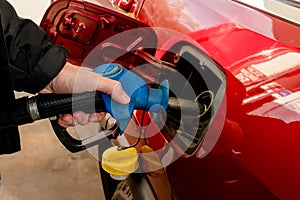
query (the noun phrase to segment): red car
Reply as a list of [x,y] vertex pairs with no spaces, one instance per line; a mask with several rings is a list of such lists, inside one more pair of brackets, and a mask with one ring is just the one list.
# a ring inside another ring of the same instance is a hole
[[[55,44],[63,45],[70,51],[69,60],[77,64],[92,66],[113,62],[118,63],[131,70],[153,85],[167,79],[170,86],[170,96],[198,102],[203,108],[198,115],[170,108],[160,114],[138,110],[134,114],[132,120],[121,139],[128,145],[134,145],[139,153],[139,168],[127,179],[135,199],[295,199],[299,199],[300,167],[299,155],[300,149],[300,92],[300,29],[297,15],[300,10],[300,2],[295,0],[261,0],[256,3],[245,0],[169,0],[134,0],[98,1],[102,6],[83,1],[69,0],[58,0],[51,5],[44,17],[41,24]],[[101,168],[101,174],[105,192],[108,199],[113,195],[117,183]],[[140,129],[142,132],[142,140],[138,139]],[[100,152],[105,150],[103,143]]]

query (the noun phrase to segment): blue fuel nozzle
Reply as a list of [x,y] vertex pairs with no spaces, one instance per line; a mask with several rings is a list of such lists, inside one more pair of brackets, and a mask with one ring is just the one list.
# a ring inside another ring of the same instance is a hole
[[96,73],[108,78],[112,79],[117,80],[121,83],[123,88],[130,98],[130,102],[127,104],[122,104],[118,103],[111,99],[110,95],[104,94],[106,93],[101,93],[104,100],[107,111],[118,121],[121,131],[120,135],[126,128],[132,115],[134,110],[144,110],[152,112],[158,112],[162,109],[166,109],[168,105],[169,93],[169,87],[167,79],[161,83],[158,88],[151,88],[147,86],[144,80],[140,77],[134,73],[126,69],[119,64],[113,63],[108,64],[101,65],[92,70]]

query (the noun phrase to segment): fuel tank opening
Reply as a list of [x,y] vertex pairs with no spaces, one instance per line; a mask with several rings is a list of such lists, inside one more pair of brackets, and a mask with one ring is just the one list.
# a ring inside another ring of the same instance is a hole
[[187,153],[191,153],[198,147],[202,140],[207,129],[209,123],[211,119],[211,109],[213,102],[214,98],[214,94],[210,91],[204,91],[193,100],[173,97],[169,97],[168,107],[166,110],[166,115],[161,118],[166,118],[165,123],[162,130],[166,137],[170,140],[175,140],[177,145],[179,145]]
[[188,156],[194,154],[199,148],[203,142],[205,136],[213,122],[220,105],[224,97],[226,85],[226,78],[225,74],[217,63],[209,57],[206,53],[195,47],[189,44],[183,43],[177,43],[160,59],[166,62],[172,64],[160,71],[159,77],[169,80],[169,95],[168,106],[166,110],[158,114],[154,113],[152,115],[154,120],[158,125],[162,133],[168,142],[174,144],[178,150]]

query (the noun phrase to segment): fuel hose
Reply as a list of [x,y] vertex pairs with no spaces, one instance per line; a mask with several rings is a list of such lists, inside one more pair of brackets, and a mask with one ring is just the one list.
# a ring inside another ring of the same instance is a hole
[[15,102],[8,114],[8,117],[10,122],[6,124],[0,124],[0,128],[11,126],[17,126],[33,122],[37,120],[58,116],[62,114],[69,114],[73,113],[77,111],[82,111],[88,114],[96,112],[104,112],[106,111],[104,102],[99,92],[91,91],[78,94],[56,94],[52,93],[46,94],[39,94],[34,96],[28,97],[23,97],[15,100]]

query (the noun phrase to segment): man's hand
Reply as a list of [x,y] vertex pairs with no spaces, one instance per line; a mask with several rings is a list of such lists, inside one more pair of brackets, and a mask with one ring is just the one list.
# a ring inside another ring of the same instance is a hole
[[[41,93],[50,92],[59,94],[66,93],[81,93],[87,91],[100,91],[111,95],[112,99],[122,104],[126,104],[129,103],[130,99],[123,89],[121,83],[117,81],[101,76],[93,72],[88,68],[76,66],[68,62],[67,62],[64,67],[61,71],[57,76]],[[59,123],[62,127],[66,128],[70,126],[74,126],[76,122],[82,125],[85,125],[90,122],[98,122],[102,120],[106,113],[95,113],[88,115],[82,112],[76,112],[72,114],[74,115],[67,114],[63,116],[59,119]]]

